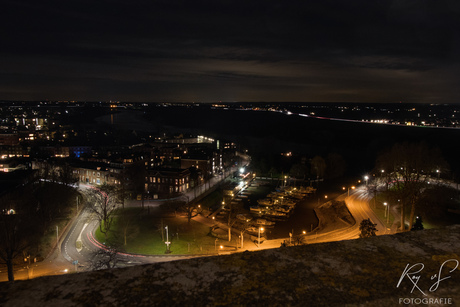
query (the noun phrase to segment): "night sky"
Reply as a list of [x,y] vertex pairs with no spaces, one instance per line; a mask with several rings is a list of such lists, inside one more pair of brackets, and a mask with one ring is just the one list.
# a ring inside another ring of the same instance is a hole
[[460,1],[323,1],[273,1],[263,0],[239,1],[203,0],[173,1],[70,1],[14,1],[3,1],[0,13],[0,100],[54,100],[167,102],[264,101],[335,102],[395,102],[460,103],[460,70]]

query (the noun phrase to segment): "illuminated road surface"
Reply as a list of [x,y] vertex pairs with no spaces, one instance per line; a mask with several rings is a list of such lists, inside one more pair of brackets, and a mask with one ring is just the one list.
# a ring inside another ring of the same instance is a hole
[[353,226],[345,227],[325,233],[311,234],[307,236],[307,243],[313,243],[326,242],[346,240],[359,238],[360,231],[359,230],[359,224],[364,219],[370,219],[375,224],[378,231],[375,233],[378,235],[390,234],[390,229],[385,226],[375,214],[373,210],[370,208],[369,201],[372,198],[367,193],[364,186],[363,186],[350,193],[350,196],[343,195],[337,199],[345,201],[350,212],[356,222]]
[[[94,255],[100,248],[104,248],[101,243],[96,241],[93,235],[95,229],[99,224],[89,209],[83,209],[77,218],[61,243],[60,248],[52,258],[40,263],[32,264],[30,269],[24,268],[19,268],[15,273],[15,279],[25,279],[48,275],[55,275],[64,274],[77,271],[84,271],[90,269]],[[324,233],[313,233],[307,234],[306,238],[308,244],[354,239],[359,238],[359,225],[362,220],[369,218],[373,223],[377,224],[377,235],[390,234],[390,230],[380,221],[369,206],[369,201],[370,197],[365,190],[365,187],[361,187],[350,193],[350,196],[343,195],[337,200],[345,200],[348,208],[356,223],[352,226],[348,226]],[[125,265],[130,265],[150,263],[170,261],[193,258],[195,258],[190,256],[165,256],[161,255],[155,256],[138,256],[123,254],[119,256],[123,258]],[[260,247],[250,241],[248,236],[245,240],[245,244],[244,248],[238,251],[267,249],[280,247],[281,242],[285,240],[289,243],[289,238],[283,239],[265,241]],[[1,271],[0,274],[0,281],[7,281],[6,272]],[[202,217],[197,217],[201,222],[205,223],[206,218]],[[208,223],[216,223],[213,221],[208,221]],[[75,267],[75,261],[79,261]],[[81,241],[81,245],[76,243]],[[222,225],[224,229],[226,225]]]

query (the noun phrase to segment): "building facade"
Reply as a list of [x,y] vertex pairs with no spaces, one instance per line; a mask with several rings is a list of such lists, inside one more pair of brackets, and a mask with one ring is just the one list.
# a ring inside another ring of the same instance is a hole
[[151,194],[168,194],[181,193],[185,192],[189,189],[190,185],[190,171],[187,169],[159,168],[151,169],[147,171],[146,181],[145,186],[145,192]]

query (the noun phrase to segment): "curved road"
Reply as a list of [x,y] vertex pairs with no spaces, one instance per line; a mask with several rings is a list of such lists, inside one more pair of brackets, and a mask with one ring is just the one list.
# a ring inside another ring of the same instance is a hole
[[[86,208],[82,211],[61,243],[61,254],[71,264],[75,265],[75,261],[77,261],[78,270],[90,270],[93,263],[98,252],[102,249],[106,249],[102,242],[98,242],[94,236],[94,234],[99,223],[93,212],[87,207],[92,205],[88,204]],[[119,252],[117,254],[118,260],[117,267],[131,265],[178,260],[193,258],[194,256],[157,255],[150,256],[127,254]],[[80,192],[84,193],[86,187],[82,187]]]
[[[80,213],[63,239],[60,243],[60,254],[59,249],[53,260],[48,259],[43,262],[32,264],[29,271],[26,267],[15,271],[15,279],[25,279],[39,276],[64,274],[71,271],[81,271],[90,269],[96,253],[104,247],[94,239],[93,235],[98,223],[90,209],[84,208]],[[361,220],[369,218],[373,223],[377,224],[378,235],[387,234],[392,233],[378,218],[369,206],[369,199],[371,198],[367,193],[363,185],[355,190],[348,197],[345,193],[336,199],[345,201],[349,210],[356,222],[353,226],[345,227],[324,233],[309,233],[306,237],[308,244],[316,243],[355,239],[359,237],[359,224]],[[170,261],[205,256],[179,256],[165,255],[151,256],[131,255],[119,253],[121,262],[121,266]],[[289,241],[289,237],[285,239],[271,240],[266,241],[259,247],[246,241],[245,248],[241,250],[254,250],[274,248],[280,247],[280,245],[284,240]],[[79,188],[84,195],[86,186],[83,185]],[[0,281],[4,281],[3,273],[0,277]],[[200,221],[204,223],[212,221]],[[196,217],[198,218],[207,219],[203,217]],[[75,261],[79,262],[75,266]]]
[[385,225],[375,214],[368,204],[371,197],[366,190],[364,185],[354,190],[348,197],[345,193],[337,199],[340,200],[345,200],[347,206],[351,214],[354,218],[356,222],[353,226],[345,227],[325,233],[312,234],[307,237],[307,242],[311,243],[322,242],[326,242],[346,240],[359,238],[360,231],[359,230],[359,224],[364,219],[370,219],[376,226],[377,230],[377,235],[391,234],[391,230],[385,226]]

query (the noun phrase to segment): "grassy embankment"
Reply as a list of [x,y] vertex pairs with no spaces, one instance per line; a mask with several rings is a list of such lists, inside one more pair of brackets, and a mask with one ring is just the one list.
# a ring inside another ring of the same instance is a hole
[[[76,190],[70,189],[63,187],[58,187],[66,190],[65,198],[60,200],[64,205],[62,210],[60,216],[54,220],[45,232],[41,237],[35,251],[33,251],[36,257],[45,257],[49,256],[56,246],[57,240],[57,235],[61,238],[68,225],[74,216],[75,217],[77,214],[76,201],[77,195],[79,198],[80,205],[82,201],[81,195]],[[78,208],[81,209],[81,206]]]
[[[385,200],[389,197],[384,196],[386,195],[378,194],[370,200],[369,205],[369,206],[374,212],[380,220],[387,228],[391,228],[394,222],[395,217],[394,216],[391,212],[391,204],[387,201]],[[390,204],[390,212],[388,212],[388,208],[386,207]],[[387,203],[387,206],[385,206],[384,203]]]
[[[165,254],[166,248],[166,234],[165,227],[168,226],[168,238],[171,243],[170,248],[172,254],[211,254],[216,253],[215,245],[228,245],[228,242],[220,240],[216,241],[214,237],[210,235],[210,227],[202,224],[193,220],[188,223],[187,218],[183,216],[171,217],[161,217],[158,213],[148,212],[139,208],[119,209],[114,216],[113,224],[106,239],[105,235],[98,228],[96,232],[96,237],[98,241],[114,246],[129,253],[152,255],[158,255]],[[214,193],[199,203],[207,213],[209,207],[221,198]]]

